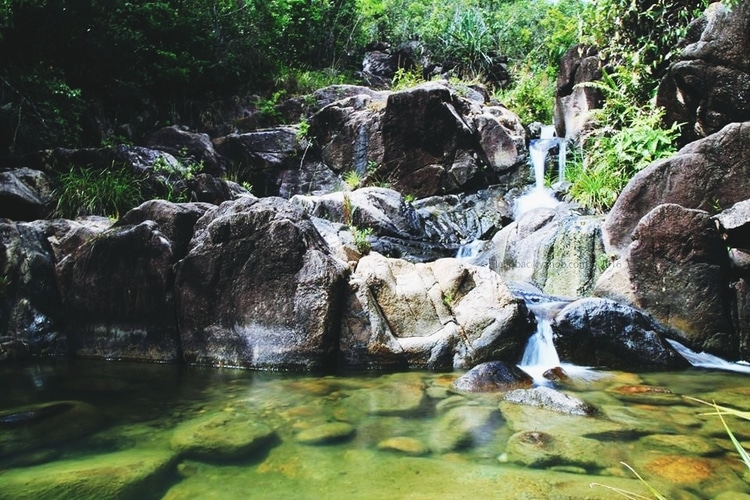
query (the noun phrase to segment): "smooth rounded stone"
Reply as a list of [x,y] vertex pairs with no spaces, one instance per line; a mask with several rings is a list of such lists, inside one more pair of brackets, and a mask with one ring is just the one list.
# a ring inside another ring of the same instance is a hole
[[546,409],[567,415],[590,416],[596,413],[596,409],[590,404],[566,394],[547,387],[535,387],[531,389],[517,389],[509,392],[505,395],[504,400],[513,403]]
[[570,466],[583,468],[587,470],[603,469],[623,461],[624,457],[615,446],[607,446],[596,440],[568,434],[553,435],[545,432],[535,431],[524,431],[512,435],[508,440],[506,451],[509,461],[531,467]]
[[395,452],[412,456],[422,456],[428,454],[430,451],[428,447],[422,442],[414,438],[401,436],[386,439],[378,443],[377,448],[378,450]]
[[154,486],[172,473],[176,457],[174,453],[162,450],[134,449],[102,455],[92,455],[77,459],[58,461],[34,467],[4,471],[0,480],[0,498],[11,499],[32,498],[36,500],[126,498],[153,498],[155,494]]
[[103,422],[103,418],[99,410],[92,405],[79,401],[56,401],[10,409],[0,412],[0,457],[17,454],[43,447],[50,447],[62,443],[75,440],[99,430]]
[[676,434],[685,433],[685,427],[682,422],[678,423],[673,419],[671,414],[672,410],[666,412],[664,406],[650,405],[626,405],[618,404],[610,405],[608,404],[599,406],[602,416],[608,420],[630,430],[633,438],[643,436],[650,434],[662,434],[667,433]]
[[448,398],[451,394],[450,390],[445,387],[434,386],[430,386],[425,391],[427,395],[430,399],[436,400],[440,400]]
[[440,414],[441,413],[445,413],[451,409],[458,407],[470,405],[473,403],[466,398],[460,395],[454,395],[442,400],[435,405],[435,411]]
[[738,491],[726,491],[721,493],[714,497],[714,500],[750,500],[750,494]]
[[350,424],[343,422],[332,422],[313,427],[302,431],[296,435],[295,440],[300,443],[311,445],[324,445],[337,443],[351,439],[355,435],[356,431],[355,427]]
[[687,455],[700,456],[708,456],[717,454],[723,451],[715,443],[694,435],[674,434],[654,434],[642,437],[639,441],[646,449],[655,450],[670,451],[674,453],[683,453]]
[[502,361],[492,361],[477,365],[461,376],[453,383],[456,390],[468,392],[492,392],[505,391],[521,387],[530,387],[533,382],[532,377],[518,367],[509,364]]
[[442,415],[430,433],[429,444],[431,449],[437,453],[445,453],[462,449],[479,446],[492,440],[497,429],[502,421],[499,413],[495,408],[479,406],[460,406],[452,409]]
[[260,416],[224,411],[185,422],[174,430],[170,443],[173,450],[186,457],[211,461],[217,461],[244,458],[248,456],[271,441],[276,435],[275,430],[260,420]]
[[423,384],[404,381],[403,383],[396,382],[390,383],[371,389],[357,391],[352,395],[348,404],[358,406],[365,409],[369,415],[382,415],[387,416],[399,415],[403,416],[410,415],[417,415],[421,413],[425,405],[427,396]]

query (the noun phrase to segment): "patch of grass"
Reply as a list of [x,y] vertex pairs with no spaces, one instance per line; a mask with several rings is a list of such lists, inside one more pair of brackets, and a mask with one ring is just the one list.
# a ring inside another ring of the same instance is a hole
[[370,252],[372,247],[369,238],[373,233],[373,229],[368,227],[369,228],[359,228],[353,225],[349,225],[354,241],[354,245],[358,252],[362,255],[366,255]]
[[77,217],[92,215],[98,215],[116,218],[145,201],[142,191],[144,183],[144,178],[137,175],[126,165],[117,165],[113,163],[110,167],[103,169],[92,167],[75,167],[67,172],[60,174],[57,180],[58,186],[55,190],[54,197],[58,200],[53,215],[57,217],[73,219]]
[[362,186],[363,179],[358,172],[354,170],[350,170],[344,174],[343,178],[344,182],[349,188],[353,190],[358,188]]

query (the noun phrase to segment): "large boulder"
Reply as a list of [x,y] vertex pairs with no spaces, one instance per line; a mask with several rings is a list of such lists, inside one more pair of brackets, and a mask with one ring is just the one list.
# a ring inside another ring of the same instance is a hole
[[172,362],[181,360],[173,293],[174,275],[173,266],[175,262],[173,245],[156,222],[148,220],[137,224],[112,228],[85,242],[57,264],[57,273],[65,314],[66,327],[77,355],[84,357]]
[[610,300],[597,298],[586,298],[573,302],[564,308],[555,316],[553,324],[554,340],[561,361],[584,366],[606,367],[612,369],[641,369],[646,368],[673,369],[687,367],[688,363],[672,349],[666,339],[676,335],[645,314],[631,307]]
[[308,217],[300,210],[282,199],[243,197],[208,211],[197,223],[187,256],[179,264],[176,279],[176,293],[183,353],[186,362],[265,369],[329,369],[335,358],[337,336],[336,313],[347,270],[344,264],[334,257]]
[[51,180],[44,172],[24,167],[3,172],[0,172],[0,218],[6,218],[21,221],[29,221],[39,219],[48,215],[53,194],[53,188]]
[[677,57],[660,83],[657,98],[657,104],[666,108],[665,118],[668,122],[685,124],[682,128],[682,139],[684,144],[717,132],[729,123],[750,120],[750,62],[747,57],[750,47],[748,28],[750,21],[750,6],[745,2],[738,2],[731,7],[721,1],[710,4],[704,15],[689,25],[685,38],[680,43]]
[[67,342],[62,330],[62,305],[56,283],[54,254],[42,230],[30,224],[15,223],[7,221],[0,221],[0,336],[8,338],[16,345],[11,351],[0,348],[0,359],[33,354],[65,354],[67,350]]
[[643,217],[633,233],[634,241],[628,247],[621,260],[626,264],[618,269],[619,279],[611,280],[611,275],[597,287],[597,295],[610,296],[611,284],[620,282],[630,291],[632,304],[649,312],[665,325],[683,332],[692,348],[707,351],[717,355],[736,359],[738,355],[738,339],[731,321],[732,299],[729,287],[730,264],[726,243],[720,235],[715,222],[706,211],[688,209],[674,204],[665,204],[657,207]]
[[604,254],[601,232],[602,219],[597,216],[586,216],[576,213],[561,205],[558,209],[544,208],[534,209],[524,214],[516,221],[506,226],[495,235],[485,252],[488,265],[508,280],[532,283],[547,294],[575,298],[590,295],[602,271],[601,264]]
[[166,152],[178,158],[202,164],[204,171],[212,175],[219,176],[225,172],[224,160],[218,155],[208,134],[192,132],[176,125],[157,129],[146,138],[146,147]]
[[314,194],[322,194],[335,190],[341,182],[340,177],[319,159],[319,154],[316,149],[312,149],[308,138],[303,137],[298,127],[280,126],[239,134],[231,134],[216,140],[216,148],[231,164],[230,172],[238,181],[251,184],[253,192],[260,196],[279,196],[287,198],[299,193]]
[[526,179],[518,174],[526,159],[525,132],[517,116],[500,105],[490,106],[462,97],[445,82],[429,82],[413,88],[393,93],[361,93],[333,103],[325,107],[312,117],[310,131],[320,146],[323,161],[335,172],[355,171],[366,183],[375,184],[386,182],[402,193],[422,197],[469,190],[499,182],[523,184]]
[[619,197],[603,224],[603,236],[606,252],[619,255],[631,244],[633,231],[643,216],[659,205],[667,203],[677,204],[690,209],[699,209],[714,214],[747,198],[750,191],[750,163],[746,161],[750,154],[750,122],[730,124],[715,134],[687,145],[671,158],[655,162],[632,178]]
[[523,302],[514,298],[499,276],[488,269],[462,263],[455,259],[441,259],[434,262],[413,264],[400,259],[390,259],[377,254],[370,254],[360,260],[349,284],[349,291],[345,299],[341,329],[341,354],[344,365],[351,368],[404,367],[437,369],[470,368],[485,361],[502,360],[513,362],[519,359],[532,328],[528,312]]
[[560,60],[558,77],[556,87],[554,114],[554,120],[557,137],[575,137],[583,131],[592,120],[591,111],[602,106],[604,99],[602,92],[594,87],[583,85],[601,79],[603,62],[595,47],[583,45],[576,45],[568,50]]

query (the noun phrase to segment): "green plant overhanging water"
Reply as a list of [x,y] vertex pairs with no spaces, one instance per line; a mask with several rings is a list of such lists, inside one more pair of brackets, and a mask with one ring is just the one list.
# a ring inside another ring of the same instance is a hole
[[746,420],[750,421],[750,412],[738,410],[723,406],[717,405],[715,402],[711,403],[692,397],[685,397],[688,399],[714,408],[715,412],[708,413],[704,415],[718,415],[728,435],[744,464],[750,469],[750,455],[743,447],[734,435],[724,419],[723,415],[731,415]]

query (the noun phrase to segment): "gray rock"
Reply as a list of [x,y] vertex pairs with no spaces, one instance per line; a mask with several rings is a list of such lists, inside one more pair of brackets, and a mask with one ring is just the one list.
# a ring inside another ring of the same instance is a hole
[[665,108],[668,122],[682,123],[682,144],[717,132],[729,123],[750,120],[750,67],[746,55],[750,49],[747,33],[747,25],[750,19],[750,7],[743,2],[730,6],[716,1],[708,7],[703,16],[697,19],[688,27],[686,35],[675,51],[677,55],[660,84],[657,95],[657,104]]
[[[737,359],[739,339],[732,323],[730,313],[732,305],[729,284],[730,264],[726,244],[718,232],[715,221],[704,211],[690,210],[674,204],[665,204],[656,208],[643,217],[633,233],[634,240],[623,254],[626,264],[628,287],[632,295],[632,305],[647,311],[666,326],[683,333],[681,341],[697,351],[707,351],[726,358]],[[598,293],[605,293],[606,287]]]
[[64,311],[56,282],[54,253],[41,229],[31,223],[16,223],[8,221],[0,221],[0,302],[0,337],[5,337],[5,356],[7,360],[17,354],[23,357],[27,354],[61,355],[68,352],[67,340],[62,328]]
[[555,334],[554,342],[561,360],[583,366],[603,366],[613,369],[624,369],[650,367],[657,368],[682,368],[688,366],[687,361],[674,351],[665,338],[678,335],[665,328],[648,316],[633,308],[610,300],[597,298],[587,298],[570,303],[556,315],[552,327]]
[[179,264],[175,284],[183,352],[186,362],[254,368],[287,369],[321,369],[333,366],[337,345],[336,313],[347,272],[345,265],[334,257],[308,217],[300,210],[279,198],[259,199],[244,197],[210,210],[198,220],[188,254]]
[[554,118],[557,137],[575,137],[586,129],[591,120],[591,111],[602,106],[604,99],[601,91],[590,86],[580,85],[584,83],[596,81],[601,79],[602,61],[595,46],[576,45],[568,50],[561,59],[559,65],[560,69],[557,80],[555,97]]
[[579,399],[553,389],[546,387],[535,387],[530,389],[516,389],[509,392],[505,395],[503,399],[508,402],[542,408],[564,414],[568,415],[585,416],[590,416],[596,413],[596,409],[591,405]]
[[531,386],[533,381],[532,377],[516,366],[500,361],[490,361],[477,365],[454,381],[454,388],[459,391],[470,392],[491,392],[506,391],[522,387],[527,387]]
[[109,359],[127,359],[147,361],[178,361],[180,357],[180,345],[177,327],[173,289],[175,261],[172,242],[161,232],[157,222],[145,221],[138,224],[113,228],[87,241],[57,264],[58,281],[65,313],[66,325],[76,353],[81,356]]
[[48,215],[53,195],[53,187],[49,178],[44,172],[24,167],[0,173],[0,217],[18,221],[29,221],[43,218]]
[[686,208],[703,210],[713,215],[739,202],[746,200],[749,192],[750,166],[745,160],[750,153],[750,123],[731,123],[715,134],[688,144],[671,158],[655,162],[637,174],[630,180],[606,218],[603,227],[603,239],[607,253],[619,255],[625,251],[632,242],[632,234],[640,220],[650,211],[662,204],[676,204]]
[[443,259],[427,264],[412,264],[400,259],[388,259],[377,254],[370,254],[360,260],[349,285],[341,328],[341,346],[345,365],[352,367],[384,366],[417,367],[434,369],[467,368],[492,359],[517,360],[532,328],[530,318],[523,302],[513,297],[498,275],[484,268],[464,264],[454,259]]

